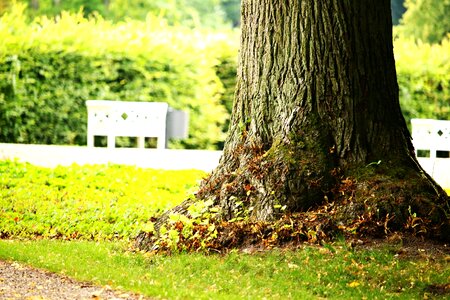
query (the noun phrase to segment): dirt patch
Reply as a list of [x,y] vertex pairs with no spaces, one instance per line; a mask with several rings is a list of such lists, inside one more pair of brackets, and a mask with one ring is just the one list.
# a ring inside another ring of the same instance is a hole
[[425,291],[435,295],[439,295],[442,296],[446,295],[450,295],[450,282],[449,284],[435,285],[429,285],[425,290]]
[[12,300],[17,299],[42,300],[81,299],[95,299],[99,300],[104,299],[127,299],[131,300],[144,299],[150,299],[136,294],[113,289],[107,286],[103,287],[94,285],[90,283],[77,282],[70,278],[62,275],[58,275],[47,271],[32,268],[16,262],[10,262],[0,261],[0,299],[8,299]]
[[388,249],[393,253],[400,258],[409,259],[430,259],[437,260],[442,259],[448,261],[450,264],[450,244],[433,240],[417,237],[410,234],[394,233],[383,239],[366,238],[364,239],[350,240],[349,244],[357,249],[364,249],[368,250],[375,249]]

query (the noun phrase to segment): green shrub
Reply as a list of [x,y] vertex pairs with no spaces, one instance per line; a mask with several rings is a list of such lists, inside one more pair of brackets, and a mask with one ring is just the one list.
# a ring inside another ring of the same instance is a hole
[[[238,50],[237,35],[232,38],[225,39],[223,38],[219,40],[211,47],[210,52],[216,53],[218,59],[218,63],[215,68],[217,76],[218,76],[223,86],[222,92],[220,98],[220,104],[226,109],[227,117],[222,130],[225,134],[228,132],[232,110],[234,98],[237,76],[237,56]],[[223,148],[223,140],[217,144],[219,149]]]
[[450,43],[449,39],[444,39],[441,44],[435,44],[419,43],[401,38],[394,41],[397,72],[400,92],[400,99],[404,116],[410,125],[410,118],[424,118],[441,119],[446,120],[450,118]]
[[[179,27],[169,27],[156,19],[148,18],[146,22],[132,22],[113,24],[98,18],[86,19],[80,14],[63,13],[57,21],[44,18],[35,19],[31,24],[27,24],[21,8],[16,6],[12,12],[0,17],[0,34],[4,42],[0,46],[0,142],[42,143],[51,144],[86,144],[86,109],[83,101],[90,99],[106,99],[130,101],[156,101],[167,102],[173,108],[187,110],[190,114],[190,134],[188,139],[171,143],[174,147],[193,148],[214,148],[224,137],[223,128],[228,115],[222,103],[223,85],[216,73],[216,66],[221,64],[218,58],[232,45],[225,40],[236,35],[232,33],[218,35],[214,32],[189,30]],[[222,47],[219,51],[210,51],[213,45],[219,42]]]

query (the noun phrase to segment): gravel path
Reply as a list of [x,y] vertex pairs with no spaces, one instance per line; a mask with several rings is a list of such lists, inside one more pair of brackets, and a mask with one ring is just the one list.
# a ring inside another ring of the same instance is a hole
[[15,262],[10,262],[0,261],[0,299],[5,299],[16,300],[21,299],[30,300],[59,300],[66,299],[71,300],[80,299],[95,299],[99,300],[126,299],[134,300],[141,299],[149,299],[142,296],[117,290],[113,290],[109,287],[101,287],[86,283],[77,282],[65,276],[58,275],[50,272],[32,268]]

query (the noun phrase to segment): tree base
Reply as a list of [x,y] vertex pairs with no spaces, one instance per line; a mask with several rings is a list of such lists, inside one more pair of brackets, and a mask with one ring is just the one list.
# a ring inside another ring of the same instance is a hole
[[189,207],[196,204],[188,201],[177,207],[178,211],[173,211],[172,217],[165,216],[157,227],[164,226],[164,233],[141,233],[136,240],[136,248],[148,251],[200,251],[225,252],[231,249],[240,248],[270,249],[276,247],[294,246],[305,242],[314,243],[330,242],[341,236],[349,239],[382,238],[397,235],[407,235],[450,242],[450,221],[447,207],[448,199],[447,195],[441,195],[440,201],[436,201],[436,191],[432,182],[425,176],[408,177],[403,179],[393,178],[383,173],[376,175],[371,171],[370,176],[344,179],[333,189],[334,199],[306,212],[286,212],[277,219],[270,221],[257,221],[245,215],[225,221],[215,205],[205,206],[200,215],[191,216]]
[[162,215],[155,223],[155,232],[140,234],[136,240],[136,247],[145,250],[155,249],[196,251],[201,249],[219,251],[236,247],[255,245],[269,248],[289,243],[329,241],[337,236],[372,237],[378,238],[399,232],[446,241],[450,241],[450,213],[449,198],[443,189],[411,159],[396,159],[350,168],[345,171],[330,167],[330,160],[323,158],[325,164],[313,165],[318,156],[289,156],[289,153],[305,153],[304,149],[286,149],[277,145],[275,155],[258,147],[239,156],[241,165],[229,167],[235,172],[225,171],[230,164],[223,163],[202,185],[195,199],[190,199]]
[[[392,216],[386,215],[381,218],[375,216],[371,209],[366,211],[355,219],[345,218],[346,224],[341,221],[342,206],[335,203],[327,203],[313,211],[302,213],[286,214],[279,219],[270,222],[243,220],[228,222],[216,222],[212,219],[208,225],[195,224],[186,236],[183,232],[184,224],[179,221],[166,224],[168,230],[176,233],[176,241],[167,235],[156,235],[152,233],[140,233],[135,244],[135,249],[165,253],[188,252],[206,252],[225,253],[234,249],[256,249],[260,250],[286,247],[290,248],[299,246],[304,243],[317,244],[329,243],[343,238],[349,241],[372,239],[385,239],[390,240],[394,237],[410,236],[446,242],[450,241],[448,235],[448,225],[439,227],[425,219],[411,216],[400,228]],[[214,226],[214,231],[210,230],[210,226]]]

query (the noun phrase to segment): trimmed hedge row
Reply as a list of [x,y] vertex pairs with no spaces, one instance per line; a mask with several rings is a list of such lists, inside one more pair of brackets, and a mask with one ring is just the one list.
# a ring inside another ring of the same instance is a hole
[[[59,144],[86,144],[86,109],[84,101],[90,99],[106,99],[130,101],[156,101],[167,102],[171,107],[190,111],[190,134],[188,140],[172,141],[172,147],[213,149],[223,140],[226,120],[229,115],[222,103],[231,101],[224,99],[224,87],[217,73],[217,66],[221,64],[220,57],[230,58],[236,48],[230,38],[236,34],[218,35],[211,32],[188,31],[182,28],[172,28],[153,20],[123,23],[115,25],[100,19],[86,19],[79,15],[63,14],[59,20],[37,19],[28,25],[22,17],[20,10],[0,18],[0,34],[5,41],[0,47],[0,142]],[[208,51],[214,44],[221,44],[215,51]]]
[[[207,86],[199,81],[188,66],[172,65],[168,62],[163,63],[150,60],[140,61],[119,55],[104,57],[92,57],[75,53],[67,53],[53,52],[43,53],[36,49],[30,49],[17,55],[7,56],[0,65],[0,73],[4,76],[0,82],[0,91],[4,98],[0,100],[0,125],[2,129],[0,139],[9,142],[55,144],[86,144],[86,125],[87,119],[85,99],[115,99],[141,101],[159,101],[168,102],[170,106],[190,111],[191,119],[190,137],[182,143],[189,148],[196,147],[211,148],[220,137],[225,111],[216,101],[217,95],[210,92],[209,99],[196,99],[196,89],[200,86]],[[217,85],[208,88],[215,89],[221,87]],[[186,76],[189,72],[194,76]]]
[[450,43],[449,39],[445,39],[439,44],[416,43],[411,40],[400,39],[394,42],[394,49],[396,60],[397,74],[400,92],[400,100],[402,108],[406,121],[410,124],[410,118],[427,118],[447,120],[450,119]]
[[[43,18],[27,23],[20,7],[0,18],[0,34],[3,40],[0,47],[0,142],[60,144],[86,144],[86,110],[84,101],[90,99],[111,99],[135,101],[163,101],[175,108],[190,111],[190,137],[182,141],[172,141],[171,147],[184,148],[206,148],[213,149],[221,146],[228,127],[228,119],[231,112],[237,65],[237,35],[232,32],[223,33],[189,30],[179,27],[169,27],[157,19],[148,18],[146,22],[130,21],[126,23],[113,24],[98,18],[85,19],[82,15],[64,14],[56,21]],[[402,108],[408,124],[411,118],[427,118],[450,119],[450,42],[445,38],[440,45],[419,44],[398,37],[395,42],[395,50]],[[121,141],[126,145],[129,141]]]

